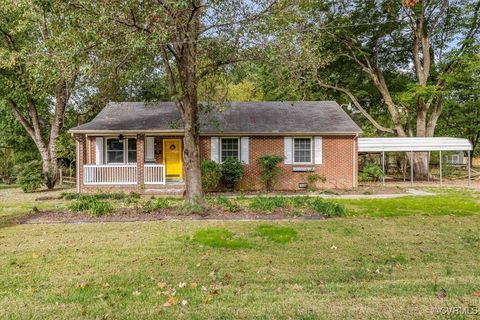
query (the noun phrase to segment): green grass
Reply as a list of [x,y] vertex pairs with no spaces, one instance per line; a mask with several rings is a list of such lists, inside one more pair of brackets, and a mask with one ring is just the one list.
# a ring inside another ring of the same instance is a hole
[[193,237],[193,241],[210,247],[217,248],[230,248],[228,249],[252,248],[253,244],[248,241],[248,240],[234,235],[231,231],[224,228],[208,228],[199,230],[195,233]]
[[268,225],[262,224],[257,227],[257,231],[259,235],[264,237],[271,241],[278,243],[283,243],[281,244],[287,243],[297,238],[297,231],[293,228],[282,226]]
[[0,182],[0,190],[5,189],[9,189],[16,188],[20,187],[16,184],[1,184]]
[[345,205],[351,215],[361,216],[380,217],[422,215],[456,215],[460,216],[471,215],[480,213],[480,193],[461,189],[449,189],[451,190],[441,191],[438,195],[417,197],[407,197],[388,199],[368,199],[336,200],[336,202]]
[[[444,306],[480,306],[480,299],[474,294],[480,290],[479,251],[480,215],[466,216],[419,216],[380,218],[353,217],[303,222],[271,222],[265,227],[265,222],[245,221],[176,221],[51,225],[21,225],[0,229],[0,319],[6,319],[193,319],[316,319],[321,318],[366,319],[392,318],[399,319],[434,318],[433,308]],[[297,232],[297,238],[282,244],[256,235],[257,230],[269,230],[267,234],[285,234],[287,229]],[[250,248],[223,245],[234,239],[244,239],[254,245]],[[438,299],[436,294],[444,289],[448,293],[446,298]],[[168,300],[172,306],[163,306]]]

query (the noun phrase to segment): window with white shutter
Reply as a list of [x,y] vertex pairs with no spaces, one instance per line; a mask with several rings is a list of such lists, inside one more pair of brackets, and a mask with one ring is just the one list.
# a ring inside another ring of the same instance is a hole
[[211,137],[211,152],[210,159],[215,162],[217,163],[221,162],[219,160],[219,138],[217,137]]
[[284,163],[287,164],[292,164],[292,137],[284,137]]

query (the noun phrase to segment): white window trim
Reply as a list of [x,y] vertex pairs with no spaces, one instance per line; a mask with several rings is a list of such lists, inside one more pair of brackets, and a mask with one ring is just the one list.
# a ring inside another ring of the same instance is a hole
[[119,140],[118,137],[105,137],[104,140],[104,163],[109,165],[109,164],[113,165],[124,164],[136,164],[136,160],[135,162],[128,162],[128,139],[136,139],[136,137],[134,136],[127,136],[122,140],[124,140],[123,147],[123,162],[108,162],[108,140]]
[[238,142],[238,147],[237,154],[238,152],[237,158],[240,162],[241,160],[241,141],[240,137],[220,137],[219,142],[219,163],[223,163],[222,156],[222,140],[225,139],[236,139]]
[[[299,165],[305,164],[306,165],[311,165],[314,163],[313,146],[313,137],[311,136],[295,136],[293,137],[292,138],[292,164]],[[310,141],[310,162],[296,162],[295,159],[295,139],[309,139]]]

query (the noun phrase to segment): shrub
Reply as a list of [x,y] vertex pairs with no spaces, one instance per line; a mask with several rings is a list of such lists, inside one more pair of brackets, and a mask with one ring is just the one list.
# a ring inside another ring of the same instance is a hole
[[238,159],[234,158],[228,158],[221,164],[222,179],[225,183],[228,188],[230,184],[234,189],[238,184],[242,177],[244,172],[244,168],[242,164]]
[[260,174],[261,179],[264,184],[266,190],[271,191],[275,185],[278,175],[282,171],[276,166],[283,161],[282,157],[275,155],[265,155],[257,159],[257,164],[260,168]]
[[359,177],[360,181],[378,181],[383,178],[384,174],[382,170],[378,165],[371,163],[366,163],[364,167],[363,168],[362,172],[359,173]]
[[205,208],[197,201],[196,200],[193,204],[185,201],[182,202],[182,203],[177,206],[177,212],[181,214],[201,214],[205,212]]
[[221,178],[222,174],[221,168],[219,164],[211,160],[206,160],[201,163],[201,180],[203,188],[207,190],[213,190],[217,188]]
[[[118,192],[116,193],[97,193],[89,194],[88,197],[90,197],[94,198],[98,200],[105,200],[109,199],[114,200],[119,200],[131,197],[131,193],[128,197],[124,192]],[[69,200],[78,199],[82,197],[86,197],[86,195],[83,195],[79,193],[70,193],[66,192],[61,194],[62,196],[65,200]]]
[[40,161],[32,161],[18,167],[17,168],[17,182],[20,186],[24,192],[31,192],[35,191],[39,189],[43,186],[45,182],[45,178],[41,170],[41,165]]
[[346,209],[343,205],[336,203],[328,201],[326,201],[320,198],[315,198],[310,201],[309,205],[315,212],[320,213],[328,217],[339,216],[345,216],[346,214]]
[[289,202],[287,198],[283,197],[254,197],[249,204],[249,208],[253,210],[268,211],[273,211],[274,209],[281,208],[288,206]]
[[230,212],[237,212],[240,210],[240,206],[235,202],[225,197],[217,197],[213,199],[212,203],[225,209]]
[[109,202],[103,201],[99,201],[96,197],[91,195],[81,196],[75,201],[70,204],[69,209],[73,211],[80,212],[87,212],[93,216],[100,216],[108,213],[113,210],[113,206]]
[[319,181],[325,184],[326,178],[325,176],[320,174],[311,173],[306,176],[306,178],[309,190],[313,191],[317,190],[317,182]]
[[154,211],[157,210],[164,209],[170,207],[170,203],[169,203],[168,199],[162,198],[158,198],[156,199],[148,200],[142,203],[142,209],[145,213],[149,213]]

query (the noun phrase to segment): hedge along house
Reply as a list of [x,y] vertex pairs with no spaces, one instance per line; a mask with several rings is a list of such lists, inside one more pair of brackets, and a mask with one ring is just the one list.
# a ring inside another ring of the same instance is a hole
[[[361,130],[335,101],[307,102],[297,102],[250,102],[228,103],[222,112],[203,107],[200,124],[200,149],[202,160],[210,159],[219,163],[230,157],[238,158],[246,167],[240,186],[244,190],[258,190],[262,188],[259,169],[255,161],[264,154],[281,155],[285,160],[279,165],[281,172],[275,190],[296,190],[305,188],[309,173],[325,177],[325,187],[347,189],[357,187],[357,138]],[[70,129],[76,140],[77,164],[77,188],[79,192],[94,192],[99,190],[174,193],[183,192],[184,187],[183,152],[183,128],[179,112],[173,102],[141,103],[124,102],[120,103],[111,102],[90,122]]]

